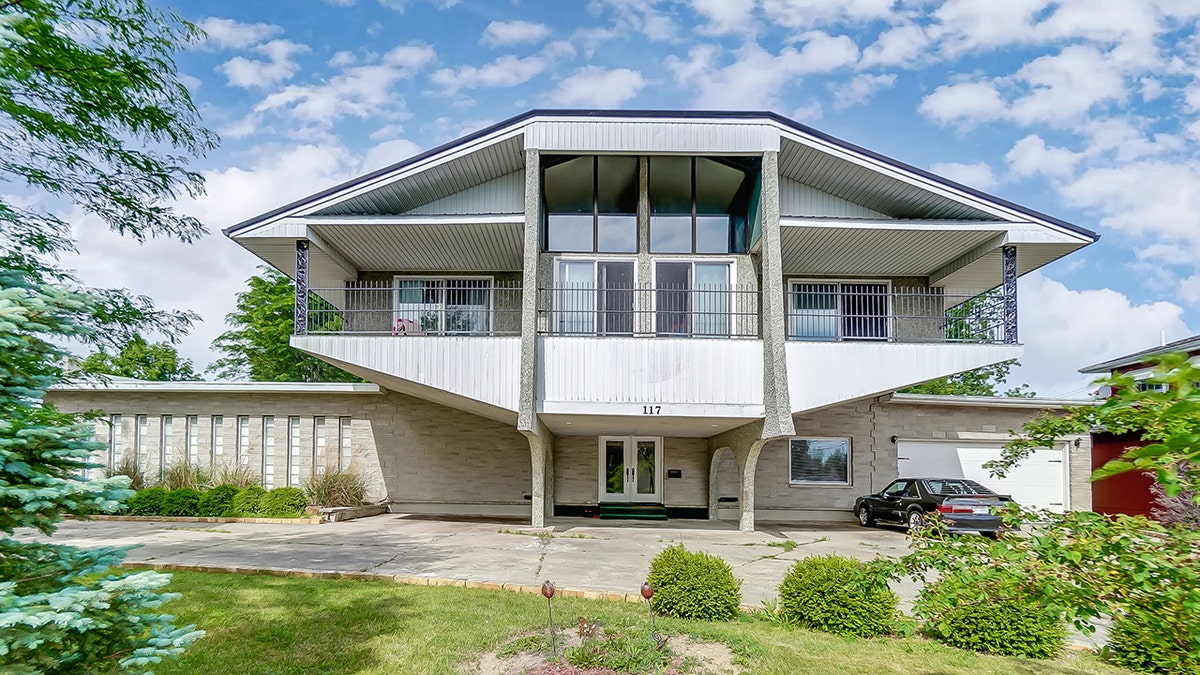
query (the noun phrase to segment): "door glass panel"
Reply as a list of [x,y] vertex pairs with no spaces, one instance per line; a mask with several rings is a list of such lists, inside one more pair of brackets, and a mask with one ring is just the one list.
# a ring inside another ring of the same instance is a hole
[[661,335],[690,335],[689,313],[691,296],[690,281],[691,263],[683,262],[657,262],[656,267],[656,314],[657,332]]
[[729,292],[729,264],[696,263],[694,267],[694,334],[706,336],[727,336],[729,332],[730,297]]
[[408,332],[423,332],[436,333],[442,331],[442,316],[443,290],[441,281],[429,279],[402,279],[397,281],[395,316],[393,320],[396,326]]
[[556,328],[559,333],[591,334],[595,332],[595,268],[593,262],[574,262],[562,261],[560,265],[559,283],[560,287],[555,298],[556,313]]
[[598,295],[599,308],[602,313],[600,324],[604,334],[632,335],[633,331],[634,290],[634,262],[603,262],[598,264]]
[[607,440],[605,444],[604,460],[605,468],[605,495],[623,495],[625,491],[625,442],[621,440]]
[[491,290],[491,280],[471,279],[447,279],[445,331],[451,333],[486,333],[489,329],[489,309]]
[[656,457],[656,444],[652,441],[637,441],[636,480],[637,478],[636,489],[638,495],[651,495],[655,493]]
[[793,284],[792,305],[789,314],[789,333],[792,337],[811,340],[836,340],[838,336],[838,284]]

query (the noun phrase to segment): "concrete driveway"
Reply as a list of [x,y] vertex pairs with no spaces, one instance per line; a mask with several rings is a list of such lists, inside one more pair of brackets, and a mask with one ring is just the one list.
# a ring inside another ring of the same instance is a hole
[[[227,567],[278,568],[319,572],[367,572],[384,575],[422,576],[534,585],[548,578],[563,588],[623,593],[636,591],[646,576],[650,560],[663,549],[677,543],[727,559],[743,583],[743,602],[752,605],[776,596],[776,588],[793,561],[809,555],[835,553],[868,560],[878,555],[897,556],[907,552],[907,537],[901,530],[869,529],[838,524],[761,524],[759,533],[740,533],[731,522],[677,520],[647,523],[557,518],[550,527],[538,529],[499,520],[446,520],[389,514],[352,521],[311,526],[234,523],[209,524],[189,523],[66,521],[50,541],[84,547],[137,546],[127,555],[130,562]],[[905,602],[917,593],[912,583],[895,587]],[[787,553],[783,541],[794,540],[798,546]]]

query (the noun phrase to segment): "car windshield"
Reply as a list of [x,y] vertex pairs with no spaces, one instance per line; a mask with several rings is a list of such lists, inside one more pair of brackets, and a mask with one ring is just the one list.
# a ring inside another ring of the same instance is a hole
[[974,481],[963,479],[929,479],[924,482],[929,492],[933,494],[946,495],[995,495],[993,491]]

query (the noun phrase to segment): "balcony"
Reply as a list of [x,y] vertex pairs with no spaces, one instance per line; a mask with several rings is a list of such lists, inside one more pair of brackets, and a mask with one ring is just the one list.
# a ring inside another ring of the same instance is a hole
[[956,343],[991,344],[1006,342],[1004,297],[996,291],[984,291],[891,287],[885,283],[860,283],[818,281],[793,281],[786,292],[788,340],[811,342],[829,342]]
[[516,282],[501,282],[485,277],[412,278],[398,277],[394,280],[354,282],[339,288],[309,289],[306,330],[297,330],[297,334],[323,335],[428,336],[519,336],[521,324],[521,285]]
[[582,284],[570,286],[539,289],[539,334],[554,336],[696,338],[759,338],[760,332],[759,291],[756,287],[723,285],[663,286],[652,288],[612,287],[601,288]]

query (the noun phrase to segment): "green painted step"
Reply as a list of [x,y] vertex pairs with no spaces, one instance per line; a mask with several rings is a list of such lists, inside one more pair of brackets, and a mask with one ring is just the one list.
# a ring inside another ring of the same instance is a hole
[[666,508],[660,504],[601,504],[599,508],[599,517],[603,519],[628,519],[651,520],[667,520]]

